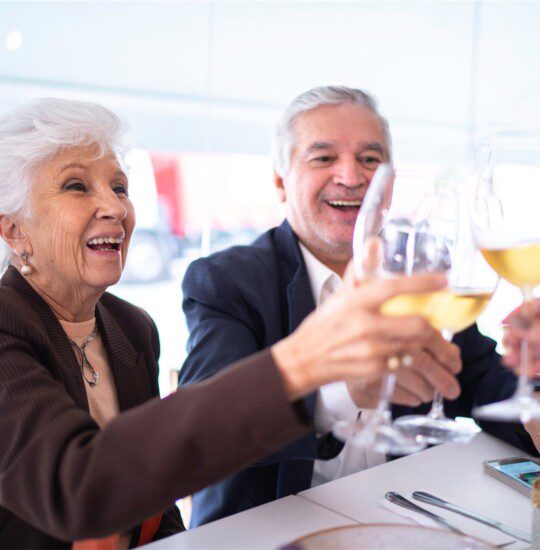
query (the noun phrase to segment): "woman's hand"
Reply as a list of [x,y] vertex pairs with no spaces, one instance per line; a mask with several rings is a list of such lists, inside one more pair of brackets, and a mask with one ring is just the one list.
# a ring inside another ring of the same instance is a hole
[[[540,299],[536,299],[530,304],[524,304],[517,308],[504,319],[505,326],[503,342],[506,352],[502,362],[519,374],[521,359],[521,345],[525,340],[529,345],[529,376],[533,376],[540,375]],[[531,309],[525,313],[525,308]]]
[[332,296],[319,308],[305,319],[295,332],[272,347],[272,353],[285,382],[285,387],[291,400],[297,399],[324,384],[340,380],[370,383],[380,380],[387,369],[388,358],[406,354],[416,357],[427,348],[441,370],[432,369],[429,375],[433,386],[441,390],[446,397],[458,397],[459,387],[453,375],[461,369],[459,355],[452,345],[441,345],[440,335],[422,317],[384,317],[379,311],[382,304],[389,299],[400,294],[435,291],[445,287],[446,281],[442,275],[430,274],[357,283],[350,268],[346,275],[343,288]]

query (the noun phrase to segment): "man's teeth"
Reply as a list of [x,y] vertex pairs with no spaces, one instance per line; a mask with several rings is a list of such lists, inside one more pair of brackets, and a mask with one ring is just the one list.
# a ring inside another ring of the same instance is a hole
[[109,244],[121,244],[123,240],[122,238],[106,237],[98,237],[100,238],[95,238],[88,241],[88,245],[96,245],[108,243]]
[[329,204],[333,206],[349,206],[354,207],[359,206],[361,205],[361,201],[352,201],[337,200],[333,201],[328,201]]

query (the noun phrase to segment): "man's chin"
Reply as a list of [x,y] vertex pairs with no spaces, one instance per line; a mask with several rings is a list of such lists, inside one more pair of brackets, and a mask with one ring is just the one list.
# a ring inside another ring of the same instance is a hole
[[345,239],[341,240],[335,239],[327,239],[324,247],[327,256],[335,261],[344,262],[348,262],[352,257],[353,252],[352,247],[352,239]]

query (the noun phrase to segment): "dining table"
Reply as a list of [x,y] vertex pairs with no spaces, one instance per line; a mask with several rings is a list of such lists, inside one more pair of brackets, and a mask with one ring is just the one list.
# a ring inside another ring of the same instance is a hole
[[425,491],[452,503],[525,531],[531,532],[532,502],[528,496],[484,472],[483,461],[528,455],[521,450],[482,431],[466,444],[450,443],[432,447],[417,453],[389,461],[380,465],[210,523],[150,544],[148,550],[173,549],[278,549],[314,531],[352,525],[375,524],[402,524],[419,525],[420,518],[409,512],[402,513],[388,504],[384,497],[386,492],[395,491],[423,507],[441,516],[468,535],[479,538],[494,545],[505,545],[512,550],[519,550],[530,546],[486,525],[454,513],[411,499],[413,491]]

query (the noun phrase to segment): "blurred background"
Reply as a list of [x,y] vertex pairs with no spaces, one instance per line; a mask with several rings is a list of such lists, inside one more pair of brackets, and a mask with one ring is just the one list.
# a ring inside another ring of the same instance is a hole
[[[131,1],[40,2],[0,0],[0,113],[36,97],[55,96],[95,101],[110,107],[129,123],[133,149],[128,158],[131,169],[130,192],[137,211],[138,224],[124,278],[112,291],[146,309],[156,319],[162,342],[160,386],[164,395],[172,389],[170,375],[182,365],[187,334],[181,309],[181,279],[190,260],[232,244],[249,242],[260,233],[283,219],[272,185],[271,136],[280,112],[296,95],[316,85],[343,84],[368,90],[378,99],[381,112],[388,118],[393,136],[395,163],[400,177],[410,181],[411,196],[423,180],[459,174],[471,161],[476,141],[496,129],[536,130],[540,119],[540,1],[399,1],[297,1]],[[483,331],[500,339],[500,321],[520,300],[518,292],[503,283],[480,322]]]

